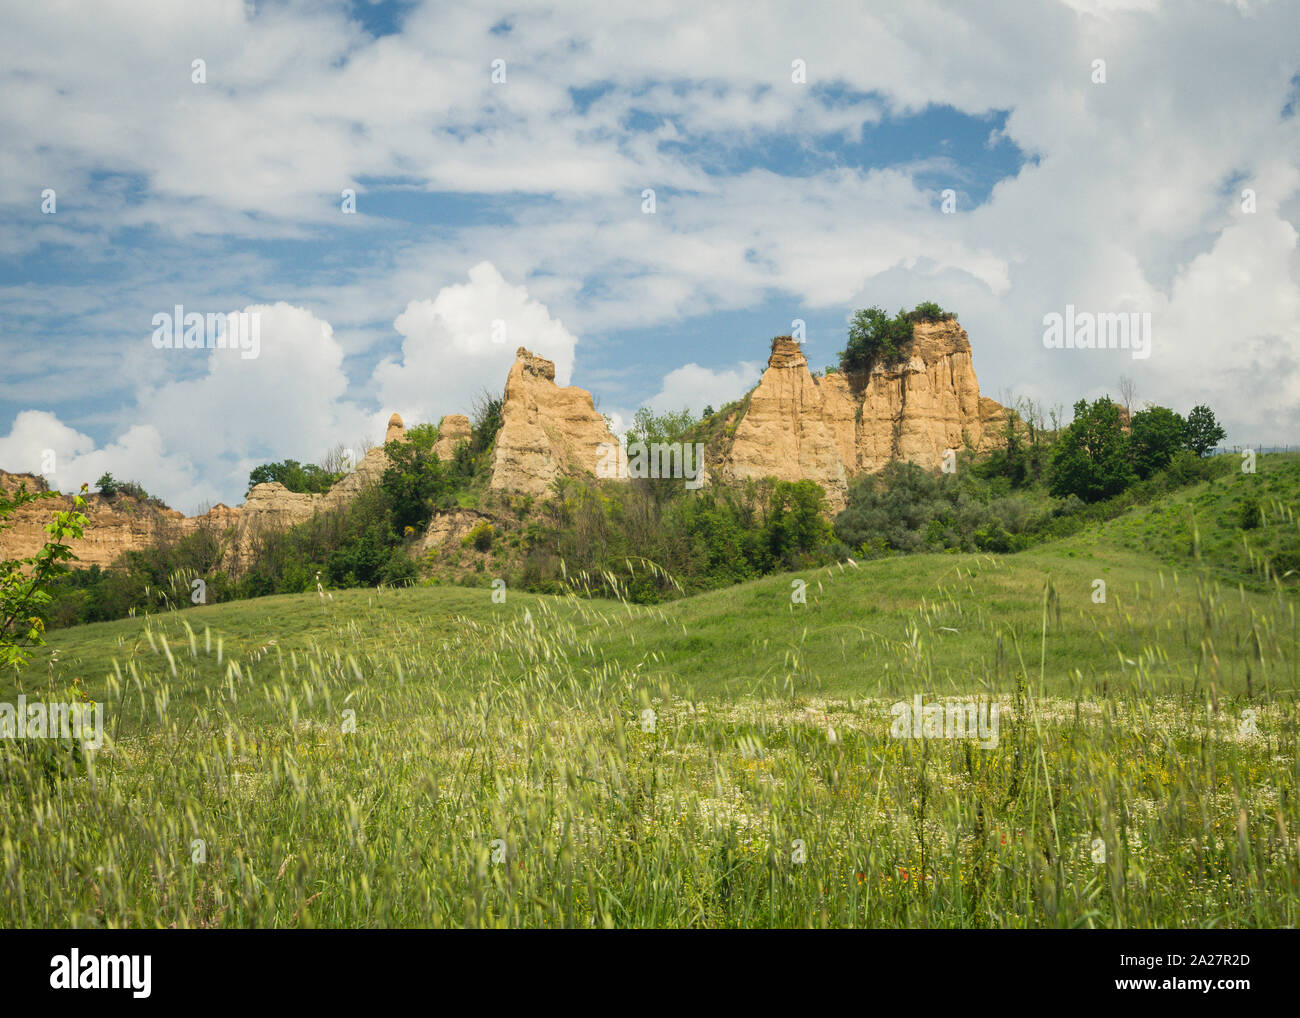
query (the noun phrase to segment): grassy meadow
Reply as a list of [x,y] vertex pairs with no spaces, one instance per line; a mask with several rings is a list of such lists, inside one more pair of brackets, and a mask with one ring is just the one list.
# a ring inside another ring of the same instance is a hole
[[[1258,472],[1200,485],[1067,539],[1014,555],[915,554],[774,577],[649,608],[604,600],[449,587],[336,591],[272,597],[55,631],[22,675],[0,677],[0,700],[90,698],[105,707],[105,745],[93,753],[48,743],[0,741],[0,923],[6,926],[104,927],[539,926],[1277,927],[1300,921],[1296,577],[1270,569],[1296,541],[1300,459],[1261,456]],[[986,749],[973,740],[891,738],[891,704],[922,694],[927,703],[971,699],[1001,705],[997,746]],[[1241,501],[1257,497],[1262,525],[1236,528]]]

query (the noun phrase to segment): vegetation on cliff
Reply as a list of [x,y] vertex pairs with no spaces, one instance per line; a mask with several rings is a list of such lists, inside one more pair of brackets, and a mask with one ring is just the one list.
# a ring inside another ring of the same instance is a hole
[[892,319],[880,306],[857,310],[851,320],[846,349],[840,353],[840,370],[849,373],[867,373],[878,363],[887,366],[895,365],[905,359],[913,338],[916,323],[951,320],[957,318],[955,313],[946,311],[934,302],[921,302],[911,312],[901,309]]

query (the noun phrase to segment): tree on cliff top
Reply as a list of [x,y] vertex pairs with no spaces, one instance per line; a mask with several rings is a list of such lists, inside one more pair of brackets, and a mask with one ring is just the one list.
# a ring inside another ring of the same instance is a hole
[[300,493],[325,493],[348,472],[342,469],[331,470],[316,464],[301,464],[292,458],[284,461],[260,465],[250,472],[248,491],[260,483],[278,482],[290,491]]
[[912,339],[914,325],[918,323],[956,319],[955,313],[946,311],[934,302],[922,302],[911,311],[900,310],[892,319],[880,306],[857,310],[850,324],[847,348],[840,353],[840,369],[845,372],[868,372],[878,363],[888,366],[902,362]]
[[434,450],[439,433],[433,424],[420,424],[406,430],[406,441],[392,440],[383,447],[389,463],[379,483],[391,515],[391,523],[394,533],[401,535],[409,531],[418,532],[427,526],[434,512],[444,507],[453,497],[458,482],[448,467],[441,463]]

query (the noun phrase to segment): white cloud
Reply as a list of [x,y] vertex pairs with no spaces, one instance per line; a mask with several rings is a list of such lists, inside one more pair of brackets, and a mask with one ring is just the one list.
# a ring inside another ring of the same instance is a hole
[[113,442],[97,449],[93,439],[62,423],[54,414],[41,411],[25,411],[18,414],[8,435],[0,436],[0,460],[13,472],[41,474],[52,489],[76,493],[84,483],[94,491],[97,480],[107,472],[119,480],[136,480],[152,493],[195,490],[195,469],[184,455],[165,453],[163,436],[151,425],[137,425],[128,429]]
[[[120,480],[136,480],[177,508],[191,511],[203,502],[241,502],[249,469],[258,463],[286,458],[315,461],[337,444],[353,445],[382,433],[382,424],[345,398],[348,380],[342,369],[343,353],[329,326],[307,310],[281,303],[246,307],[243,312],[260,316],[260,354],[246,359],[239,350],[154,349],[147,335],[139,340],[142,351],[131,356],[148,367],[148,380],[137,389],[135,405],[121,412],[119,436],[98,449],[91,438],[63,424],[52,412],[20,411],[8,436],[0,442],[0,463],[36,463],[46,447],[57,452],[59,467],[50,482],[62,490],[73,490],[109,471]],[[176,377],[197,366],[200,372],[193,378]]]
[[718,410],[726,403],[742,396],[757,383],[765,366],[755,362],[741,362],[734,369],[714,370],[690,363],[676,369],[664,376],[659,392],[649,399],[647,406],[658,413],[673,412],[689,408],[697,417],[708,405]]
[[375,369],[372,385],[382,406],[400,413],[408,424],[420,421],[437,422],[444,413],[469,411],[471,402],[482,389],[499,393],[519,346],[555,362],[557,385],[569,385],[577,339],[538,301],[530,297],[525,286],[510,285],[492,264],[484,261],[469,270],[469,283],[444,286],[433,299],[411,301],[393,325],[404,338],[400,358],[386,358]]
[[[0,288],[0,343],[72,309],[86,350],[24,344],[10,352],[0,398],[15,407],[65,410],[69,392],[102,396],[116,373],[140,380],[136,405],[117,412],[115,437],[153,427],[176,466],[160,472],[172,500],[241,491],[248,461],[317,455],[333,442],[373,433],[393,408],[418,420],[465,408],[479,387],[498,388],[518,344],[553,358],[567,381],[578,335],[661,325],[781,299],[832,312],[932,298],[961,312],[984,386],[1065,404],[1136,374],[1141,395],[1177,406],[1208,399],[1241,437],[1285,438],[1300,429],[1296,220],[1300,204],[1300,116],[1280,117],[1293,89],[1295,4],[1078,0],[1026,10],[1018,3],[887,5],[791,2],[737,10],[680,3],[633,9],[594,1],[564,8],[531,0],[513,6],[511,33],[490,35],[497,13],[431,2],[410,9],[400,35],[371,39],[343,11],[209,0],[191,5],[116,3],[15,8],[0,43],[0,215],[0,254],[69,245],[90,260],[114,257],[115,280]],[[970,170],[941,145],[883,170],[835,156],[804,177],[776,174],[780,154],[758,146],[817,146],[829,134],[859,139],[864,125],[945,104],[970,114],[1011,111],[1001,134],[1035,157],[978,208],[940,215],[932,176],[950,166],[956,190],[968,193]],[[94,322],[128,298],[152,307],[160,290],[204,290],[215,277],[232,305],[281,298],[309,318],[277,313],[284,357],[252,368],[164,361],[96,334]],[[274,252],[220,249],[233,238],[322,237],[324,251],[346,249],[348,230],[377,224],[364,179],[491,197],[501,215],[408,238],[341,270],[337,261],[284,274]],[[1042,350],[1042,315],[1065,306],[1153,311],[1158,333],[1150,361]],[[734,369],[711,371],[694,364],[669,374],[649,404],[724,402]],[[113,244],[124,226],[178,238],[165,287],[147,250]],[[374,323],[396,318],[402,351],[376,364]],[[765,336],[709,351],[712,364],[756,354]],[[59,188],[58,216],[29,214],[44,186]],[[359,216],[340,216],[337,192],[358,188]],[[208,85],[189,82],[190,54],[207,59]],[[1257,188],[1259,212],[1239,214],[1239,187]],[[491,319],[507,320],[507,341],[484,348]],[[658,214],[640,214],[640,190],[659,190]],[[508,59],[509,83],[491,84],[490,60]],[[569,88],[607,89],[580,111]],[[809,86],[790,83],[790,61],[807,61]],[[217,238],[217,253],[180,245],[194,235]],[[652,131],[627,129],[635,114],[662,118]],[[1095,58],[1107,60],[1107,84],[1090,81]],[[108,413],[131,397],[112,390]],[[444,287],[472,265],[469,282]]]
[[129,355],[141,380],[133,406],[119,414],[120,436],[102,446],[47,411],[20,411],[8,435],[0,439],[0,464],[12,471],[38,471],[45,450],[54,450],[58,468],[47,480],[62,490],[73,490],[109,471],[120,480],[136,480],[177,507],[190,511],[207,502],[240,503],[250,470],[260,463],[288,458],[314,462],[339,443],[360,452],[362,443],[380,441],[389,415],[396,409],[408,423],[439,420],[444,413],[469,411],[472,398],[483,388],[499,393],[519,345],[556,362],[556,384],[569,384],[577,339],[522,287],[510,285],[489,262],[472,267],[466,283],[442,287],[435,298],[411,301],[393,325],[403,338],[401,358],[387,358],[375,368],[372,386],[379,407],[367,410],[348,396],[349,380],[343,369],[344,352],[330,325],[309,310],[284,303],[246,306],[243,313],[260,317],[260,355],[247,359],[239,349],[155,349],[146,335]]

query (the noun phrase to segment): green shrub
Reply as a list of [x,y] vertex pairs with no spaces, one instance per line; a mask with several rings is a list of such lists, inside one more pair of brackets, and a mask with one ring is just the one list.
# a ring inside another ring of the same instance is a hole
[[1253,494],[1248,494],[1241,502],[1239,512],[1238,524],[1241,530],[1250,530],[1258,528],[1263,522],[1263,514],[1259,502]]
[[1075,404],[1073,420],[1058,439],[1052,453],[1050,479],[1051,494],[1059,498],[1074,494],[1086,502],[1094,502],[1117,495],[1137,479],[1131,456],[1129,436],[1123,432],[1119,407],[1106,396],[1092,403],[1082,399]]
[[491,549],[495,535],[495,529],[492,524],[486,521],[481,521],[462,540],[462,546],[467,547],[473,546],[478,552],[486,552]]
[[278,482],[291,491],[301,493],[326,493],[344,475],[344,471],[329,471],[315,464],[302,464],[292,458],[285,461],[266,464],[254,468],[249,474],[248,491],[260,483]]
[[921,302],[911,312],[900,310],[892,319],[880,306],[856,311],[850,325],[846,349],[840,353],[840,368],[846,372],[868,372],[878,363],[888,366],[899,363],[904,359],[912,341],[915,323],[955,319],[955,313],[945,311],[934,302]]

